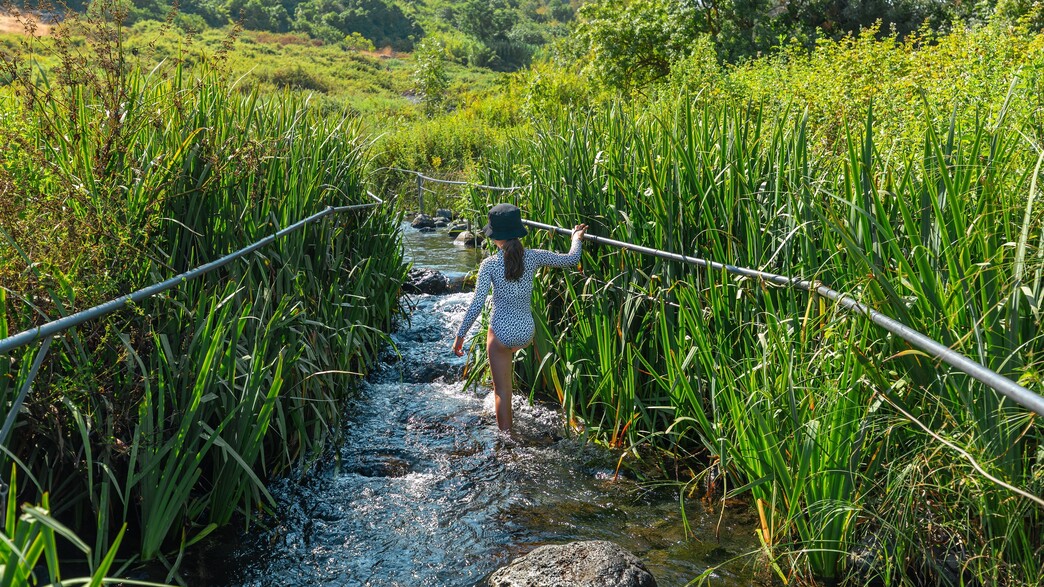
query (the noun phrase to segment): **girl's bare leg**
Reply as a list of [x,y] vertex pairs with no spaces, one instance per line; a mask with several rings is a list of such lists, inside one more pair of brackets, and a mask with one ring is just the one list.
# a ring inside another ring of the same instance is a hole
[[498,341],[490,328],[487,335],[487,350],[492,377],[495,396],[495,410],[498,426],[503,431],[509,431],[512,427],[512,403],[513,350]]

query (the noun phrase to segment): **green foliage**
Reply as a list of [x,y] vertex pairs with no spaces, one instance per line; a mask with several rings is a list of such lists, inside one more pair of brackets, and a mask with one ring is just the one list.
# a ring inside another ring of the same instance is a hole
[[521,111],[532,120],[553,119],[571,111],[589,108],[598,101],[596,89],[582,73],[569,65],[549,60],[540,60],[526,70],[515,75],[507,92],[510,96],[522,96]]
[[422,29],[395,4],[390,4],[384,0],[307,0],[296,6],[294,28],[329,43],[336,43],[347,35],[357,33],[370,40],[376,47],[389,47],[398,51],[411,51],[415,42],[423,35]]
[[999,0],[996,4],[996,17],[999,21],[1009,24],[1022,26],[1031,31],[1039,32],[1044,29],[1044,4],[1038,1],[1030,0]]
[[304,68],[300,65],[291,67],[278,69],[272,72],[268,79],[277,87],[282,89],[301,90],[308,90],[322,92],[326,93],[330,89],[329,85],[325,82],[316,74]]
[[267,2],[263,0],[230,0],[225,6],[225,11],[237,22],[249,30],[264,30],[284,32],[290,29],[291,16],[287,10],[282,4]]
[[465,0],[455,11],[456,26],[463,32],[487,43],[507,39],[508,34],[519,20],[519,15],[506,0]]
[[445,93],[449,85],[449,79],[446,69],[446,51],[441,42],[431,38],[426,38],[418,46],[413,56],[415,64],[413,73],[411,77],[416,91],[424,107],[425,113],[428,117],[432,117],[439,113],[445,100]]
[[[784,43],[810,50],[818,43],[841,40],[870,31],[879,39],[889,38],[917,43],[928,41],[925,31],[942,32],[985,23],[993,15],[992,2],[945,3],[928,0],[806,0],[785,2],[778,0],[732,0],[725,2],[673,2],[665,0],[629,0],[623,3],[600,0],[584,4],[577,15],[578,24],[573,35],[574,57],[587,64],[597,81],[609,87],[621,87],[626,91],[636,88],[642,89],[667,76],[677,64],[691,54],[691,44],[702,36],[710,39],[720,60],[730,63],[739,63],[770,53]],[[997,20],[1035,28],[1036,3],[1004,1],[997,5]]]
[[393,166],[445,175],[449,171],[462,171],[466,174],[473,173],[486,158],[505,144],[508,133],[492,126],[488,121],[478,118],[478,108],[457,111],[429,120],[406,122],[385,132],[375,146],[376,152],[375,163],[380,167]]
[[[1037,458],[1044,436],[1041,422],[968,377],[944,367],[815,295],[592,244],[586,247],[581,272],[539,276],[534,299],[539,357],[529,350],[517,374],[534,391],[559,398],[568,417],[589,435],[616,446],[658,445],[673,455],[699,455],[726,475],[726,496],[749,494],[758,510],[763,551],[789,581],[881,580],[888,584],[956,581],[941,561],[957,560],[965,576],[983,584],[1036,585],[1042,580],[1044,508],[1009,489],[1013,486],[1039,496],[1044,487]],[[520,140],[492,162],[484,182],[531,186],[521,205],[534,220],[565,226],[587,221],[595,234],[723,262],[822,281],[1014,379],[1036,382],[1044,339],[1039,332],[1040,278],[1044,227],[1032,164],[1038,158],[1014,95],[992,103],[994,117],[974,116],[974,108],[957,102],[944,118],[923,105],[917,144],[866,108],[861,125],[842,123],[836,151],[821,148],[822,125],[800,111],[745,106],[745,98],[717,97],[709,107],[685,97],[635,112],[619,104],[594,113],[569,116],[541,128],[536,139]],[[850,568],[846,552],[871,543],[868,568]],[[526,246],[555,248],[543,232]],[[482,209],[492,203],[475,193],[470,208]]]
[[[555,39],[563,37],[567,32],[560,21],[553,16],[551,6],[542,2],[517,3],[500,0],[493,2],[476,0],[443,4],[431,18],[432,22],[430,29],[440,28],[444,30],[442,37],[452,58],[458,62],[480,67],[489,67],[498,71],[515,71],[528,65],[538,49]],[[572,18],[571,8],[566,11],[559,6],[555,14],[567,20]],[[448,25],[456,30],[446,31]]]
[[[17,498],[19,491],[16,475],[16,469],[12,466],[10,477],[10,486],[5,486],[4,512],[0,512],[0,538],[0,585],[20,585],[29,586],[79,583],[92,586],[101,585],[109,578],[117,551],[123,538],[125,528],[120,531],[105,556],[95,565],[90,548],[76,534],[53,517],[47,492],[42,494],[40,505],[25,504],[18,506]],[[58,541],[59,536],[81,552],[91,573],[90,577],[62,581],[59,561],[63,553]],[[48,583],[44,582],[41,566],[45,566]],[[127,584],[144,584],[137,581],[131,581]]]
[[[820,146],[834,151],[844,135],[844,121],[854,113],[865,110],[872,102],[878,123],[874,131],[898,142],[892,148],[917,149],[929,124],[942,124],[954,109],[970,124],[978,117],[996,118],[1010,91],[1011,95],[1007,116],[1025,132],[1040,138],[1042,127],[1039,72],[1044,64],[1044,37],[1015,34],[1007,27],[993,25],[974,29],[961,29],[947,35],[911,36],[901,42],[894,36],[880,38],[873,29],[837,42],[822,41],[812,53],[791,46],[767,58],[736,67],[716,80],[709,78],[701,87],[707,103],[717,100],[750,99],[772,111],[807,108],[810,120]],[[933,117],[926,117],[925,104]]]
[[[398,291],[404,272],[394,211],[382,208],[339,215],[285,236],[241,261],[159,296],[71,332],[53,346],[0,460],[17,458],[56,504],[69,527],[95,528],[94,565],[111,564],[106,551],[128,525],[142,559],[160,558],[188,547],[238,514],[248,524],[270,500],[264,485],[268,477],[315,458],[340,427],[341,406],[356,377],[366,373],[398,307]],[[369,158],[358,124],[320,114],[301,97],[288,93],[263,98],[255,92],[238,92],[219,72],[204,67],[190,72],[184,64],[140,68],[113,24],[97,23],[82,29],[91,42],[79,46],[71,36],[56,39],[68,52],[65,73],[47,84],[31,76],[19,57],[5,54],[4,69],[15,78],[16,99],[0,101],[0,134],[7,146],[0,154],[0,270],[3,274],[2,332],[15,332],[160,281],[250,244],[326,207],[367,201],[362,180]],[[7,405],[25,377],[34,347],[0,360],[0,405]]]
[[341,44],[346,50],[357,51],[374,51],[375,47],[374,43],[357,32],[353,32],[345,37]]
[[700,31],[697,10],[689,3],[670,0],[631,0],[624,3],[608,0],[584,3],[579,12],[576,35],[585,52],[584,59],[589,69],[600,82],[608,86],[621,88],[625,91],[645,86],[670,74],[672,63],[687,56],[690,44],[697,38]]

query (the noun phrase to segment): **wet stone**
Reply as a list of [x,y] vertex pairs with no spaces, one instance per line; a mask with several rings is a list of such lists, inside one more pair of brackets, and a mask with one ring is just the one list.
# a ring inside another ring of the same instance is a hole
[[427,228],[434,229],[435,225],[434,219],[427,215],[423,214],[419,214],[413,221],[411,224],[412,228],[419,229]]
[[460,245],[467,247],[476,247],[480,245],[484,239],[483,235],[478,232],[463,231],[454,239],[454,243]]
[[417,293],[437,295],[449,292],[449,281],[445,276],[437,271],[429,269],[411,269],[407,277],[407,281],[403,285],[403,290],[407,293]]
[[444,219],[448,221],[453,219],[453,215],[452,211],[448,209],[443,209],[441,208],[435,211],[435,217]]
[[412,471],[412,463],[405,459],[393,455],[383,454],[361,456],[357,461],[347,464],[345,472],[371,478],[389,478],[404,477]]
[[452,380],[456,378],[459,367],[453,363],[445,362],[439,362],[420,365],[408,365],[403,368],[402,379],[404,383],[430,383],[441,380]]
[[612,542],[604,541],[584,541],[558,545],[541,546],[494,573],[487,581],[487,587],[656,587],[655,579],[636,556]]

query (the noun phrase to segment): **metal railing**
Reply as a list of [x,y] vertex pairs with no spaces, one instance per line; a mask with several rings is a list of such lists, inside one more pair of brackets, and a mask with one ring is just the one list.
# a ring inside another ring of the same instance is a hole
[[[1023,407],[1044,417],[1044,397],[912,328],[867,306],[860,302],[819,282],[762,271],[665,251],[598,236],[588,234],[583,238],[592,242],[608,245],[648,255],[716,270],[723,270],[731,274],[758,279],[780,286],[792,287],[820,295],[855,313],[868,318],[871,322],[934,358],[972,377]],[[415,171],[396,168],[387,168],[417,175],[427,181],[453,185],[466,185],[479,188],[510,193],[525,189],[529,186],[498,187],[459,181],[443,180],[426,176]],[[570,235],[573,231],[565,228],[523,219],[522,224],[564,235]]]
[[[780,286],[792,287],[820,295],[857,314],[864,316],[876,325],[906,341],[912,346],[972,377],[1020,405],[1044,417],[1044,397],[958,352],[838,291],[826,286],[820,282],[791,277],[660,250],[588,234],[583,237],[592,242],[616,247],[656,257],[685,263],[713,270],[722,270],[732,274],[758,279]],[[523,219],[525,225],[563,235],[571,235],[573,230]]]
[[417,189],[418,211],[424,213],[424,195],[426,192],[434,194],[435,192],[424,187],[425,181],[436,184],[463,187],[469,187],[491,191],[511,193],[525,188],[525,186],[494,186],[459,180],[450,180],[437,178],[429,176],[417,171],[396,167],[390,166],[376,169],[375,171],[392,171],[399,172],[415,176]]
[[378,206],[387,203],[368,191],[367,194],[376,202],[345,206],[329,206],[323,210],[297,222],[232,253],[163,281],[88,309],[58,319],[0,340],[0,355],[43,339],[42,345],[35,358],[27,377],[9,410],[0,434],[0,447],[6,447],[6,439],[12,428],[17,415],[47,353],[55,335],[90,321],[122,309],[163,292],[173,289],[188,281],[198,278],[264,247],[285,236],[331,215]]

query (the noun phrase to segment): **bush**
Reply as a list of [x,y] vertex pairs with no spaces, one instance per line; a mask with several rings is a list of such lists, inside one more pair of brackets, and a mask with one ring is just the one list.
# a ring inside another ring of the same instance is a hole
[[268,80],[276,86],[280,88],[298,90],[308,90],[324,93],[328,92],[330,88],[328,83],[317,74],[310,72],[300,65],[297,65],[289,67],[281,68],[274,71],[268,76]]

